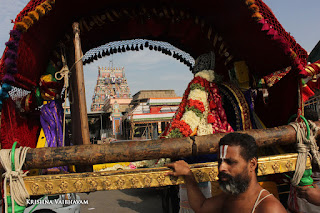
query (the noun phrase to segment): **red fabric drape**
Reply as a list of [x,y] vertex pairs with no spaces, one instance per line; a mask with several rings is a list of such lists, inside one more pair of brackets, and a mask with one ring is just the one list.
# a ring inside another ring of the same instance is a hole
[[10,97],[4,101],[3,106],[1,117],[1,132],[0,136],[1,146],[2,149],[10,149],[16,140],[21,146],[27,146],[35,149],[40,129],[40,120],[39,115],[29,114],[22,117],[16,108],[15,103]]

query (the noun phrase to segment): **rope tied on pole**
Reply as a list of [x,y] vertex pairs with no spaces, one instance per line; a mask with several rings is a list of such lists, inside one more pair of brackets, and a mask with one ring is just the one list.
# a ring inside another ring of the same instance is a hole
[[[65,120],[67,109],[67,107],[66,102],[69,90],[69,77],[71,73],[71,71],[74,65],[72,66],[70,70],[67,64],[66,58],[65,47],[64,45],[61,45],[61,58],[63,65],[62,69],[59,71],[55,73],[55,78],[58,80],[60,80],[64,79],[64,99],[63,110],[64,108],[63,117],[63,146],[65,146],[65,131],[66,126],[65,124]],[[72,93],[72,90],[71,91]]]
[[62,80],[63,77],[64,81],[64,99],[63,110],[64,108],[63,117],[63,146],[65,146],[65,117],[67,109],[66,101],[67,97],[68,90],[69,86],[69,74],[70,72],[68,66],[65,64],[61,70],[55,73],[55,76],[57,80]]
[[28,172],[23,173],[22,167],[25,161],[27,151],[31,147],[22,147],[15,149],[17,142],[15,142],[12,148],[12,150],[8,149],[4,149],[0,150],[0,161],[2,165],[6,172],[3,174],[4,180],[3,188],[4,192],[5,209],[5,213],[9,212],[8,211],[7,190],[7,185],[9,180],[9,185],[11,198],[12,212],[14,213],[14,206],[15,202],[20,206],[26,206],[26,199],[30,197],[28,192],[25,187],[24,183],[23,178]]
[[66,65],[64,65],[61,70],[55,73],[55,78],[58,80],[62,80],[63,77],[64,79],[64,87],[66,90],[69,86],[69,71],[70,73],[68,66]]
[[[295,123],[290,123],[290,125],[294,128],[296,132],[297,142],[296,147],[298,152],[298,156],[294,175],[291,181],[292,185],[297,186],[299,183],[302,177],[305,170],[307,158],[308,156],[316,162],[320,169],[320,163],[319,148],[316,143],[317,133],[318,132],[320,128],[317,127],[312,121],[308,121],[304,119],[301,119],[305,122]],[[306,131],[305,132],[306,127],[309,130],[309,125],[310,127],[310,131]]]

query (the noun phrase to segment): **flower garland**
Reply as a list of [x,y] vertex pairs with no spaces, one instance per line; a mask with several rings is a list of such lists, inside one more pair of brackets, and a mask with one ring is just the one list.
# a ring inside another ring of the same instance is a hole
[[214,72],[211,70],[204,70],[200,72],[196,74],[195,73],[195,77],[199,77],[198,76],[210,82],[213,82],[214,78],[215,80]]
[[190,135],[192,132],[192,128],[183,120],[176,120],[171,123],[171,130],[170,132],[171,136],[174,136],[174,138],[182,137],[182,136],[186,137]]
[[188,124],[191,130],[191,132],[195,131],[195,130],[200,122],[201,118],[194,113],[193,111],[186,111],[182,117],[180,122],[184,121],[187,125]]
[[193,107],[198,110],[202,112],[202,114],[205,110],[204,104],[201,102],[197,100],[189,99],[188,102],[189,107]]
[[212,134],[216,132],[228,132],[233,131],[227,120],[226,115],[221,103],[221,99],[216,86],[212,81],[215,79],[213,70],[204,70],[197,73],[193,79],[189,84],[186,90],[181,103],[170,125],[169,124],[163,134],[163,136],[171,138],[186,137],[194,135],[205,135]]
[[203,113],[205,110],[204,104],[201,102],[197,100],[190,99],[189,98],[188,103],[186,107],[186,111],[190,111],[194,112],[197,116],[201,118]]

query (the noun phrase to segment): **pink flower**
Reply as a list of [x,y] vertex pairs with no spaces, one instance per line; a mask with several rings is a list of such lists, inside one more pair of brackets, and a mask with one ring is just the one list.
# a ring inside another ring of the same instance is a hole
[[130,170],[131,169],[136,169],[136,166],[131,163],[129,165]]

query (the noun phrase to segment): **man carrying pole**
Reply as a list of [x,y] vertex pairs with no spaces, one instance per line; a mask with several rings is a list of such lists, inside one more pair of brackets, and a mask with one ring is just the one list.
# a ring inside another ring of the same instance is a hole
[[199,189],[196,180],[187,163],[183,161],[179,161],[166,165],[174,170],[166,175],[180,176],[184,176],[187,187],[188,198],[191,208],[196,212],[226,212],[230,213],[235,212],[270,213],[284,213],[287,211],[276,198],[266,190],[261,187],[257,181],[257,171],[258,159],[257,152],[258,148],[253,137],[246,134],[236,133],[230,133],[222,138],[219,143],[219,184],[223,192],[217,196],[206,199]]

